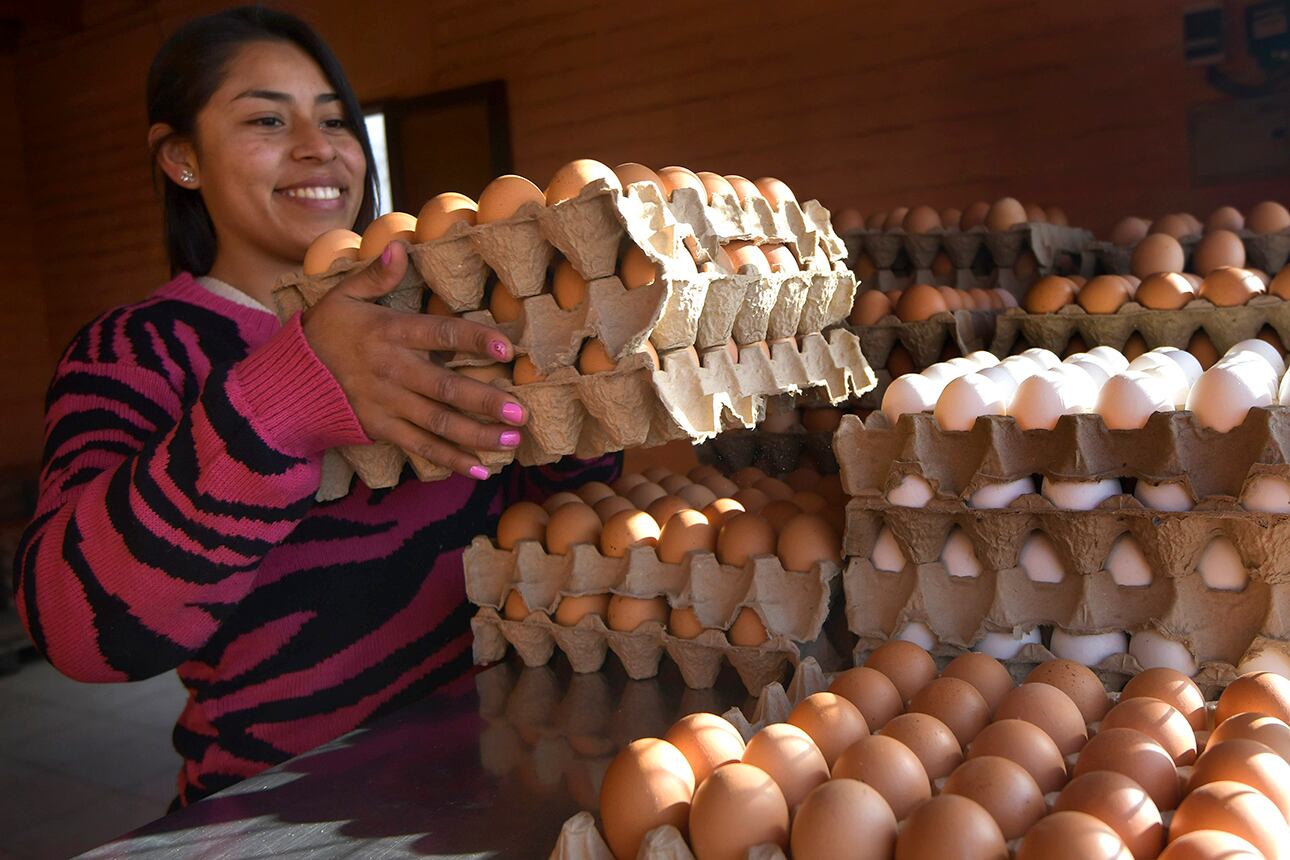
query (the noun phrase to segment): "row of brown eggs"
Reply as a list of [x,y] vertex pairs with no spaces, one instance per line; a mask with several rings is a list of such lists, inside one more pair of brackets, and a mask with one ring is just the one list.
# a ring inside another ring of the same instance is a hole
[[907,288],[884,291],[873,289],[858,292],[848,320],[853,326],[873,326],[888,316],[894,315],[902,322],[923,321],[939,313],[958,310],[979,310],[1000,312],[1018,305],[1016,298],[1003,288],[962,290],[948,286],[935,286],[927,284],[915,284]]
[[[1196,245],[1189,260],[1178,238],[1163,233],[1151,234],[1135,245],[1130,260],[1130,274],[1140,278],[1163,272],[1192,272],[1204,276],[1222,267],[1245,268],[1247,262],[1245,245],[1236,233],[1226,230],[1217,230],[1206,234]],[[1266,283],[1269,278],[1268,273],[1252,269]]]
[[1099,314],[1115,313],[1125,302],[1134,301],[1148,309],[1174,310],[1187,306],[1193,299],[1203,299],[1219,307],[1241,307],[1254,297],[1267,294],[1283,299],[1290,298],[1290,268],[1283,269],[1274,279],[1268,279],[1260,272],[1237,267],[1213,268],[1204,276],[1174,271],[1155,272],[1141,278],[1131,275],[1100,275],[1087,280],[1078,276],[1067,277],[1052,275],[1042,278],[1029,288],[1021,304],[1027,312],[1035,314],[1055,313],[1064,307],[1077,303],[1088,313]]
[[904,860],[1008,858],[1008,841],[1018,839],[1017,860],[1125,860],[1284,857],[1290,849],[1290,681],[1268,672],[1244,676],[1229,685],[1216,706],[1212,731],[1201,690],[1188,677],[1168,669],[1151,669],[1131,679],[1114,705],[1096,675],[1078,663],[1058,659],[1039,665],[1019,687],[1002,664],[983,654],[961,654],[939,674],[927,651],[898,639],[875,649],[863,666],[837,674],[828,691],[805,697],[782,723],[767,725],[746,742],[732,724],[710,713],[684,717],[661,739],[639,739],[620,751],[604,777],[599,804],[606,839],[615,857],[634,858],[643,836],[655,827],[670,823],[685,835],[697,858],[740,858],[755,844],[777,844],[795,860],[829,857],[900,858]]
[[1132,216],[1121,219],[1114,227],[1108,237],[1112,243],[1124,247],[1133,247],[1150,235],[1167,235],[1177,239],[1223,231],[1234,232],[1244,230],[1261,235],[1276,234],[1290,229],[1290,211],[1281,203],[1274,201],[1264,201],[1254,205],[1247,214],[1232,206],[1222,206],[1212,211],[1203,223],[1189,212],[1170,213],[1153,220]]
[[978,227],[1000,232],[1006,231],[1019,224],[1041,222],[1064,226],[1069,224],[1065,211],[1057,207],[1045,208],[1033,203],[1024,205],[1014,198],[1004,197],[993,202],[977,201],[963,209],[947,208],[939,210],[930,206],[898,207],[889,211],[876,211],[865,218],[858,210],[850,208],[841,210],[834,219],[834,227],[840,233],[849,233],[864,229],[889,231],[900,230],[906,233],[919,234],[942,230],[956,230],[965,231]]

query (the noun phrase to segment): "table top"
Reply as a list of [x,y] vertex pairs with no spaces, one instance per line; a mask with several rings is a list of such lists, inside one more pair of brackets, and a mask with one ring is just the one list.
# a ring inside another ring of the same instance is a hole
[[678,717],[701,710],[719,713],[739,705],[750,715],[755,704],[728,666],[712,690],[688,690],[670,661],[662,661],[659,677],[643,681],[629,680],[614,659],[598,673],[575,675],[559,656],[549,665],[530,669],[513,659],[476,673],[420,701],[83,855],[90,858],[185,858],[322,857],[548,858],[565,819],[581,810],[595,810],[602,775],[616,751],[635,738],[662,735]]

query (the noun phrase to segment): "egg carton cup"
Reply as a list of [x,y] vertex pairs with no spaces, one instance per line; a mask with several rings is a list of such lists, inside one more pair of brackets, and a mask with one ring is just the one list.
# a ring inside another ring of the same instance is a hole
[[833,474],[837,472],[837,462],[832,449],[832,434],[827,432],[813,432],[803,429],[786,432],[770,432],[759,429],[733,431],[722,434],[696,448],[700,462],[714,465],[726,475],[750,466],[760,469],[768,475],[778,477],[793,471],[805,461],[812,463],[821,474]]
[[843,327],[859,338],[863,352],[874,368],[885,368],[893,348],[900,343],[909,353],[916,368],[924,368],[938,361],[947,345],[951,345],[963,355],[986,348],[993,336],[994,322],[997,312],[959,309],[937,313],[925,321],[903,322],[892,313],[873,326],[856,326],[846,322]]
[[[969,648],[988,632],[1024,631],[1050,623],[1076,635],[1152,630],[1183,644],[1210,678],[1231,677],[1257,642],[1290,650],[1290,517],[1222,509],[1173,513],[1145,509],[1130,497],[1113,498],[1091,511],[1058,510],[1040,496],[1030,495],[1003,509],[973,510],[958,502],[933,501],[927,508],[897,508],[876,497],[855,498],[848,505],[844,552],[849,558],[843,577],[848,627],[861,641],[891,637],[910,621],[926,624],[950,653]],[[1232,541],[1248,572],[1249,581],[1239,592],[1208,588],[1196,567],[1209,542],[1220,536]],[[1119,586],[1104,566],[1115,542],[1124,535],[1133,536],[1154,573],[1150,585]],[[1036,532],[1049,538],[1062,568],[1060,582],[1032,581],[1020,564],[1021,550]],[[951,576],[940,558],[947,539],[956,527],[971,541],[982,570],[977,578]],[[907,563],[901,571],[878,570],[870,559],[882,527],[889,528]],[[1126,653],[1099,668],[1128,676],[1142,668]],[[1040,646],[1028,645],[1014,662],[1032,663],[1046,655]]]
[[927,480],[940,499],[966,499],[984,486],[1041,474],[1060,481],[1086,481],[1130,477],[1156,484],[1179,483],[1201,507],[1233,505],[1253,478],[1266,475],[1290,477],[1290,407],[1272,406],[1251,409],[1242,424],[1223,434],[1200,426],[1189,411],[1157,412],[1138,430],[1108,430],[1099,414],[1087,413],[1060,416],[1053,430],[1022,430],[1010,416],[981,416],[969,431],[943,431],[931,413],[905,414],[893,428],[882,412],[872,412],[863,423],[857,416],[844,416],[834,437],[834,451],[839,463],[844,490],[851,496],[881,495],[911,474]]
[[1182,308],[1175,310],[1151,310],[1133,301],[1126,302],[1113,314],[1090,314],[1077,304],[1071,304],[1052,314],[1030,314],[1019,308],[1009,309],[997,317],[991,351],[999,355],[1010,354],[1020,342],[1059,353],[1065,350],[1071,338],[1078,334],[1089,348],[1105,344],[1121,351],[1134,334],[1140,335],[1150,349],[1172,346],[1185,349],[1196,331],[1205,331],[1221,355],[1234,344],[1256,336],[1267,325],[1283,339],[1290,335],[1290,306],[1281,298],[1265,294],[1251,298],[1244,306],[1219,307],[1204,299],[1194,299]]
[[[1274,234],[1256,234],[1245,229],[1237,232],[1244,246],[1248,265],[1274,276],[1285,265],[1290,255],[1290,231]],[[1090,241],[1089,250],[1096,260],[1098,270],[1105,273],[1125,275],[1131,273],[1131,259],[1135,248],[1122,246],[1106,241]],[[1179,239],[1187,261],[1183,271],[1192,271],[1190,264],[1194,250],[1201,240],[1202,236],[1194,235]]]

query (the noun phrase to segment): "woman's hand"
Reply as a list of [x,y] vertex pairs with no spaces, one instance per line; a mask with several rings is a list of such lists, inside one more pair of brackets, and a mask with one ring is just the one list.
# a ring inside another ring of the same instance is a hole
[[[521,405],[493,386],[466,377],[431,360],[430,352],[470,353],[499,362],[509,362],[514,350],[507,337],[495,329],[459,318],[395,311],[373,303],[398,285],[408,265],[406,246],[394,241],[374,264],[342,281],[302,316],[302,327],[309,344],[339,382],[366,434],[374,440],[383,440],[464,475],[483,480],[489,473],[467,450],[512,450],[521,443],[518,429],[528,419]],[[481,423],[470,414],[493,417],[503,425]]]

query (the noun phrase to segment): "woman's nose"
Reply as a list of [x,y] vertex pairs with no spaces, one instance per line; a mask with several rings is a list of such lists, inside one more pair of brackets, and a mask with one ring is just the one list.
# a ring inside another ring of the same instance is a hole
[[335,158],[337,154],[336,150],[330,139],[322,129],[311,123],[298,124],[293,147],[293,157],[302,160],[314,160],[326,162]]

